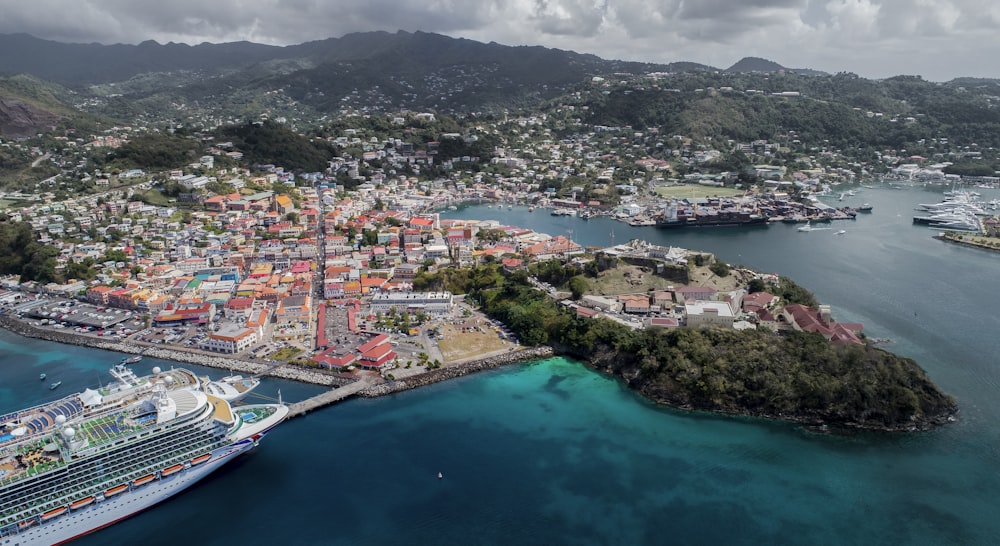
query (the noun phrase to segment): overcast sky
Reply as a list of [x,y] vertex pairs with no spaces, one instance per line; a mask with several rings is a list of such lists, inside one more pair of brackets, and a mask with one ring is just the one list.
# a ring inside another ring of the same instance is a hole
[[691,61],[726,68],[745,56],[765,57],[787,67],[852,72],[875,79],[906,73],[941,82],[959,76],[1000,77],[1000,30],[1000,2],[991,0],[334,0],[33,0],[0,0],[0,33],[25,32],[43,38],[67,42],[134,43],[145,41],[196,43],[245,40],[282,46],[362,31],[385,30],[424,31],[510,45],[540,45],[596,54],[604,58],[658,62]]

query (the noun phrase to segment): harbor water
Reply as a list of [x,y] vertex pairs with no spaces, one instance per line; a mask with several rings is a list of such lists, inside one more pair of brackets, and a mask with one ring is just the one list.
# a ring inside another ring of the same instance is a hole
[[[461,207],[443,217],[492,219],[557,235],[568,234],[581,245],[602,245],[634,239],[713,252],[724,260],[791,277],[831,305],[838,320],[864,322],[867,335],[890,339],[887,349],[917,360],[942,389],[958,398],[960,421],[927,433],[824,435],[787,423],[681,412],[651,405],[614,380],[567,359],[555,358],[486,372],[379,399],[354,399],[285,423],[265,438],[257,450],[160,506],[81,540],[78,544],[173,544],[182,539],[202,544],[980,544],[1000,544],[996,494],[1000,489],[1000,406],[996,402],[1000,380],[999,292],[994,277],[1000,255],[932,240],[933,231],[911,224],[915,203],[940,201],[941,193],[921,188],[895,189],[887,185],[860,189],[849,205],[873,204],[873,213],[804,234],[783,223],[762,228],[685,231],[635,228],[603,218],[552,217],[544,210]],[[0,412],[52,398],[47,383],[60,379],[63,393],[93,385],[120,356],[108,352],[28,340],[2,332],[0,339]],[[267,379],[258,391],[290,401],[314,395],[320,388]],[[135,366],[137,373],[168,364],[147,359]]]

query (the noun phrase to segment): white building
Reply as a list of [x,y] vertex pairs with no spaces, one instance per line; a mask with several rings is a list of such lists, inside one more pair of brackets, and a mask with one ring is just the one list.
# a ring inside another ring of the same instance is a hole
[[687,326],[691,328],[706,327],[711,327],[732,328],[735,320],[735,315],[732,308],[729,303],[716,301],[692,301],[685,303],[685,311],[687,318]]
[[211,351],[233,354],[238,353],[256,344],[258,339],[257,332],[253,329],[233,324],[228,324],[223,326],[216,332],[211,333],[207,341],[202,344],[202,348]]
[[447,292],[421,292],[399,293],[377,293],[371,298],[371,310],[372,314],[387,313],[391,309],[398,311],[424,312],[431,314],[441,314],[449,312],[454,304],[452,294]]

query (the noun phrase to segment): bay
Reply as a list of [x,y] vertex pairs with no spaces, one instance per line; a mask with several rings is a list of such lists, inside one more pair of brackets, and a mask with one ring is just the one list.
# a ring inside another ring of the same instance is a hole
[[[1000,522],[996,516],[998,477],[997,339],[999,294],[994,280],[998,255],[931,240],[931,231],[911,224],[914,203],[939,201],[941,194],[925,189],[894,190],[887,187],[860,189],[855,201],[872,203],[874,213],[831,225],[834,230],[802,233],[785,224],[746,230],[663,231],[629,226],[602,218],[587,220],[551,216],[542,210],[465,207],[444,216],[493,219],[554,234],[566,233],[587,246],[635,238],[712,252],[727,261],[791,277],[833,306],[837,319],[864,322],[868,335],[893,339],[888,349],[917,360],[937,384],[959,400],[960,421],[924,434],[834,436],[816,434],[791,424],[681,412],[652,406],[614,380],[562,357],[510,367],[373,400],[352,400],[285,423],[269,435],[255,451],[152,510],[80,540],[79,544],[135,543],[266,544],[999,544]],[[52,397],[37,375],[43,371],[69,391],[92,385],[120,356],[108,352],[50,344],[0,332],[0,410],[14,409]],[[292,401],[318,392],[313,387],[269,380],[260,391]],[[169,363],[143,360],[136,372]]]

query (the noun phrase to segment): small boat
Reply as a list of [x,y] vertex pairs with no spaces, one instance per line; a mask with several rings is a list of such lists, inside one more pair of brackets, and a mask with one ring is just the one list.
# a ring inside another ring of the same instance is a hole
[[104,495],[106,499],[123,492],[128,488],[128,484],[121,484],[111,488],[105,491]]
[[57,508],[50,510],[44,513],[41,518],[43,522],[50,520],[63,514],[67,511],[67,507],[62,506]]
[[803,232],[808,232],[813,230],[813,229],[810,222],[808,220],[807,223],[803,226],[798,227],[796,231]]
[[183,465],[177,464],[166,468],[161,471],[161,478],[168,476],[179,471],[183,469]]
[[529,207],[528,211],[531,212],[535,211],[534,210],[534,207],[532,206],[533,207]]
[[61,385],[61,381],[58,381],[51,383],[49,387],[50,390],[54,390],[60,386]]
[[73,502],[70,505],[70,509],[74,510],[82,508],[94,502],[96,498],[93,496],[90,496],[83,498]]
[[440,472],[439,472],[437,477],[439,478],[437,479],[443,479],[443,474]]
[[47,377],[45,373],[41,373],[39,377],[40,379],[40,380],[44,381],[46,378]]
[[260,385],[260,380],[255,377],[245,377],[238,375],[231,375],[216,381],[207,380],[203,385],[203,389],[206,393],[224,400],[231,403],[241,400],[253,391],[256,387]]
[[838,235],[846,234],[846,230],[840,230],[835,233]]
[[133,486],[138,487],[144,485],[149,482],[155,479],[155,475],[151,474],[146,476],[141,477],[133,481]]
[[870,203],[865,203],[860,206],[857,209],[858,212],[872,212],[873,207]]
[[207,461],[211,458],[211,453],[205,453],[192,459],[191,464],[192,466],[200,464]]
[[134,355],[134,356],[122,359],[122,363],[125,364],[131,364],[136,363],[142,360],[143,357],[140,355]]

